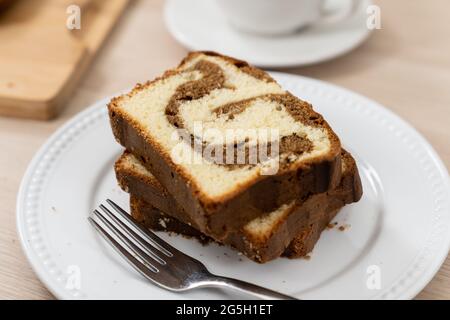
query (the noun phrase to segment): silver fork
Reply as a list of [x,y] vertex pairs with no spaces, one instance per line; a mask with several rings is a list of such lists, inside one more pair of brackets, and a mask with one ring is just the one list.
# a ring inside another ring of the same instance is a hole
[[201,287],[217,287],[228,288],[263,299],[295,299],[295,298],[240,280],[214,275],[199,261],[181,252],[138,223],[124,210],[111,200],[107,199],[107,203],[112,207],[112,211],[102,204],[98,207],[102,210],[93,210],[93,216],[88,218],[91,223],[110,244],[140,273],[147,279],[159,286],[170,291],[180,292]]

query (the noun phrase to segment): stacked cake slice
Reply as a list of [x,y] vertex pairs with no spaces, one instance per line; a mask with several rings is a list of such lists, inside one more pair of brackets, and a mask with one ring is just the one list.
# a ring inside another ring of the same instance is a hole
[[168,71],[153,81],[135,87],[130,93],[113,99],[108,107],[113,132],[116,138],[127,150],[116,162],[115,169],[120,186],[130,194],[131,214],[151,229],[171,231],[207,240],[212,240],[232,246],[255,261],[265,262],[283,255],[290,257],[302,256],[311,251],[324,228],[344,205],[360,200],[362,192],[357,167],[351,155],[342,149],[338,138],[321,115],[315,112],[310,105],[282,89],[268,74],[241,61],[209,52],[196,52],[188,55],[177,68]]

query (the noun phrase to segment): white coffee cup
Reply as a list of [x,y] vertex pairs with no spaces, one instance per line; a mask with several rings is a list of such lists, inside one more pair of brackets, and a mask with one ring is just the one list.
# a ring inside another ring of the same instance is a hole
[[328,12],[324,9],[326,0],[216,0],[221,10],[226,16],[231,25],[239,30],[251,33],[266,35],[277,35],[295,32],[304,27],[319,23],[335,23],[347,19],[357,11],[357,8],[361,0],[349,0],[348,6],[338,11]]

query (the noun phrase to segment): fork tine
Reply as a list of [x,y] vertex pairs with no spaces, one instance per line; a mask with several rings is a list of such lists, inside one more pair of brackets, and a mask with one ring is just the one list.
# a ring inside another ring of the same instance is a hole
[[154,233],[147,229],[143,227],[129,215],[129,214],[113,201],[109,199],[105,200],[114,208],[117,213],[118,213],[133,226],[138,230],[135,231],[139,231],[139,235],[146,239],[152,244],[158,247],[163,253],[169,257],[172,257],[174,253],[184,255],[184,254],[163,240]]
[[154,261],[159,263],[163,265],[165,261],[158,257],[154,258],[153,256],[150,256],[137,246],[130,240],[113,224],[101,214],[98,210],[94,210],[94,215],[101,220],[104,225],[115,235],[119,238],[124,245],[133,253],[142,259],[144,263],[149,265],[153,272],[158,272],[159,270],[151,263]]
[[150,266],[149,268],[136,258],[129,252],[118,242],[102,227],[93,219],[90,216],[88,219],[91,224],[98,230],[100,234],[106,241],[110,243],[113,248],[125,259],[141,274],[149,280],[154,281],[153,277],[157,271],[152,270]]
[[117,217],[107,208],[104,205],[100,204],[100,208],[119,226],[120,226],[123,232],[128,235],[134,240],[140,244],[144,250],[148,252],[151,256],[161,264],[167,264],[160,255],[159,247],[151,245],[140,236],[123,222],[122,220]]

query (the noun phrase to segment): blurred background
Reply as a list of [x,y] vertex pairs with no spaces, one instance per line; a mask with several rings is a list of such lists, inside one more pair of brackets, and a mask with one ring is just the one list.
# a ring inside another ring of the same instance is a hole
[[[113,95],[136,84],[151,79],[177,64],[190,49],[217,50],[249,61],[269,70],[276,70],[321,79],[353,90],[381,103],[408,121],[428,139],[450,169],[450,91],[448,87],[450,80],[450,2],[446,0],[407,0],[341,1],[332,1],[327,13],[329,21],[322,24],[319,17],[313,21],[303,21],[304,25],[292,25],[285,27],[296,30],[275,31],[280,18],[268,22],[264,25],[273,28],[260,34],[250,31],[230,20],[235,8],[225,8],[221,1],[107,0],[0,0],[0,294],[0,298],[43,299],[52,297],[35,276],[21,251],[15,228],[15,200],[20,181],[28,163],[41,144],[64,122],[99,99]],[[450,298],[450,263],[448,258],[441,271],[417,298]],[[268,17],[256,17],[261,22]]]

